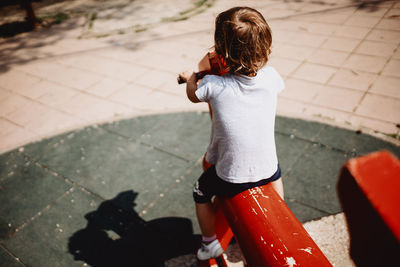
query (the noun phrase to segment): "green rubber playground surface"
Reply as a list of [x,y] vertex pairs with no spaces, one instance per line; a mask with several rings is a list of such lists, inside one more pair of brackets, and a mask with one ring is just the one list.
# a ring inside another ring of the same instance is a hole
[[[210,121],[208,113],[179,113],[134,118],[102,125],[93,126],[67,133],[0,155],[0,266],[81,266],[86,263],[92,266],[163,266],[164,261],[177,256],[193,253],[199,230],[195,217],[192,198],[192,186],[201,173],[201,160],[208,143],[210,131]],[[303,222],[341,212],[336,190],[336,183],[342,165],[350,158],[385,149],[400,157],[400,148],[371,136],[314,122],[278,117],[276,123],[276,139],[279,161],[282,168],[286,202],[300,221]]]

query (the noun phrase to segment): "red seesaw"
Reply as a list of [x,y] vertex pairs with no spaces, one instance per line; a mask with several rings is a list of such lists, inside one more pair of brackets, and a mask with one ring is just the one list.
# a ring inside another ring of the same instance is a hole
[[[231,198],[216,198],[215,204],[217,212],[216,221],[216,227],[217,237],[225,251],[234,235],[248,266],[252,267],[273,266],[287,266],[291,267],[306,266],[332,266],[328,260],[303,227],[285,203],[274,189],[271,184],[247,190]],[[227,266],[222,255],[218,260],[213,259],[202,263],[202,266]],[[207,168],[205,161],[202,168]]]
[[362,157],[349,160],[342,169],[337,188],[339,196],[345,215],[350,235],[350,256],[357,266],[399,266],[400,242],[400,161],[387,151],[376,152]]

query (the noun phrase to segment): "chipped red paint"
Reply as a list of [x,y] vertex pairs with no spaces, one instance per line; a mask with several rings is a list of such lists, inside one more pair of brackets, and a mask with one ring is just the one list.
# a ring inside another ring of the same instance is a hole
[[248,265],[253,267],[264,266],[332,266],[325,256],[309,235],[295,216],[273,188],[271,184],[248,190],[241,193],[232,198],[226,199],[219,199],[221,209],[222,209],[246,260]]
[[[216,229],[217,237],[225,251],[234,235],[236,239],[249,267],[273,266],[317,266],[321,267],[328,266],[332,266],[328,260],[303,227],[285,203],[273,188],[271,184],[247,190],[231,198],[216,198],[214,204],[217,212],[216,217]],[[214,259],[201,263],[201,266],[227,266],[223,257],[220,257],[219,263]],[[205,159],[204,154],[202,165],[204,171],[208,169],[211,165]]]
[[399,266],[398,256],[400,253],[400,161],[387,151],[382,151],[349,160],[342,169],[337,186],[339,198],[346,218],[347,225],[350,235],[350,255],[352,259],[357,266]]

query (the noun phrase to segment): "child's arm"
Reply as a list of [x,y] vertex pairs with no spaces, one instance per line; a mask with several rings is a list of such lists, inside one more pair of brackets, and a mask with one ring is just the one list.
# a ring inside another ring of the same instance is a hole
[[197,89],[197,78],[195,73],[193,71],[192,73],[188,72],[184,72],[179,75],[185,82],[186,80],[186,90],[187,96],[190,101],[194,103],[198,103],[201,102],[197,97],[195,93],[195,92]]

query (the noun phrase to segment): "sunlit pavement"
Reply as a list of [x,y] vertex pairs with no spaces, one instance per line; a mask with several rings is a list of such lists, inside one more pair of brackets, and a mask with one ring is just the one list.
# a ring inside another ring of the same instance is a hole
[[[157,245],[155,263],[189,253],[180,264],[192,264],[191,243],[199,232],[192,208],[191,187],[200,172],[199,161],[208,142],[209,120],[204,104],[193,104],[186,100],[184,86],[176,85],[176,74],[185,69],[195,69],[198,61],[212,45],[213,20],[220,11],[235,5],[249,5],[261,10],[269,22],[274,34],[273,56],[270,63],[285,77],[286,87],[279,100],[277,127],[277,144],[282,167],[288,205],[302,222],[325,218],[305,224],[335,266],[348,266],[346,233],[336,194],[336,180],[341,166],[348,158],[381,149],[388,149],[399,156],[398,127],[400,115],[400,60],[398,47],[400,42],[400,4],[394,0],[362,5],[348,0],[318,3],[290,1],[216,1],[210,8],[183,21],[155,23],[145,31],[125,30],[124,34],[116,34],[116,28],[107,28],[106,20],[94,23],[96,31],[87,31],[87,17],[72,18],[58,26],[0,41],[0,149],[3,153],[0,158],[1,238],[0,262],[8,266],[53,266],[56,261],[61,266],[81,266],[85,262],[92,265],[110,258],[141,261],[140,255],[148,255],[149,250],[130,251],[141,241],[148,245],[157,243],[155,231],[164,234],[164,241]],[[181,229],[187,246],[173,246],[164,254],[165,242],[172,238],[162,230],[166,226]],[[92,251],[67,245],[73,237],[83,246],[82,237],[93,238],[98,241],[97,254],[106,249],[102,257],[93,257]],[[334,230],[339,241],[323,236],[327,228],[321,229],[321,225]],[[139,224],[147,231],[148,241],[138,234]],[[118,224],[127,219],[127,229]],[[107,222],[104,216],[116,219]]]

